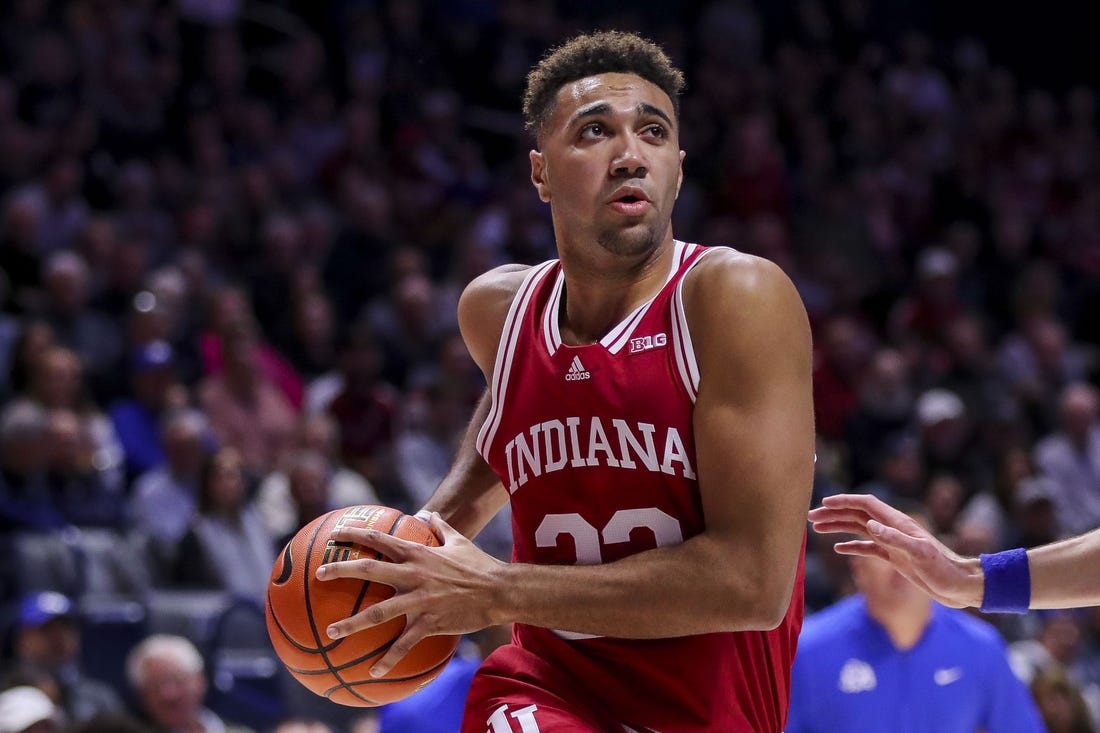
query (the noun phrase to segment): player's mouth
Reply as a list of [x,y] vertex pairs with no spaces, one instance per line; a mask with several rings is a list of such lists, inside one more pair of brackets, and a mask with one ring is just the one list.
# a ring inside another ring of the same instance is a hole
[[645,214],[653,204],[642,189],[634,187],[624,187],[619,189],[613,194],[608,203],[614,210],[628,216],[640,216]]

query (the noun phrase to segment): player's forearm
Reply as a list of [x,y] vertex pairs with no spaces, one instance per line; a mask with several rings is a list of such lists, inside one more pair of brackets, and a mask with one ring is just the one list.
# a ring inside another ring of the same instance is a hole
[[1100,605],[1100,528],[1083,535],[1029,550],[1028,557],[1031,580],[1031,608],[1040,609],[1083,607]]
[[790,603],[798,557],[789,557],[788,567],[777,568],[774,557],[731,555],[726,545],[702,534],[677,546],[649,550],[609,564],[582,566],[556,566],[513,564],[502,566],[494,594],[499,601],[496,616],[503,622],[517,622],[571,632],[629,638],[661,638],[713,632],[772,629],[781,621]]
[[424,507],[425,511],[438,512],[445,521],[468,538],[475,537],[500,509],[507,500],[506,492],[499,484],[499,478],[476,450],[476,438],[488,414],[490,403],[489,395],[487,390],[475,410],[451,469]]

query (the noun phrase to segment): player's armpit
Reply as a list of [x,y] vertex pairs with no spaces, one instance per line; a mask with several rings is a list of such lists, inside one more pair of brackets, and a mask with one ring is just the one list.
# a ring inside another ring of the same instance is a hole
[[685,282],[684,302],[700,372],[700,388],[694,415],[697,463],[708,538],[717,555],[714,576],[720,602],[732,625],[741,626],[747,620],[764,629],[780,622],[789,605],[805,534],[805,519],[812,487],[814,444],[810,329],[802,302],[792,283],[778,267],[766,260],[720,249],[707,256]]

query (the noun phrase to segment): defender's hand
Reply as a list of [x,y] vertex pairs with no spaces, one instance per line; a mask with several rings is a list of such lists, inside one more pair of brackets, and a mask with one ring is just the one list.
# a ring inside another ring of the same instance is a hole
[[891,563],[896,570],[939,602],[956,608],[981,606],[984,589],[984,580],[978,559],[961,557],[945,546],[917,521],[873,496],[842,494],[824,498],[822,507],[810,511],[808,517],[816,532],[854,534],[863,538],[838,543],[833,547],[839,554],[877,557]]

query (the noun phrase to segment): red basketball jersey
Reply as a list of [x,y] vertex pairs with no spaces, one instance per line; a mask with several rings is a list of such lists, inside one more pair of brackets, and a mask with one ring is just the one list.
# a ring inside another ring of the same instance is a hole
[[[498,474],[511,497],[515,561],[541,564],[606,563],[658,546],[674,545],[703,531],[705,525],[697,480],[692,415],[700,378],[682,304],[681,287],[684,276],[709,250],[675,241],[673,263],[665,285],[596,344],[574,347],[562,343],[559,326],[564,279],[560,263],[554,260],[532,268],[520,288],[505,321],[491,387],[493,406],[478,437],[478,450]],[[725,733],[779,733],[785,722],[792,664],[803,613],[801,558],[794,593],[784,621],[774,631],[723,633],[653,640],[589,637],[516,624],[514,642],[569,676],[611,720],[638,728],[670,733],[681,731],[721,731]]]

